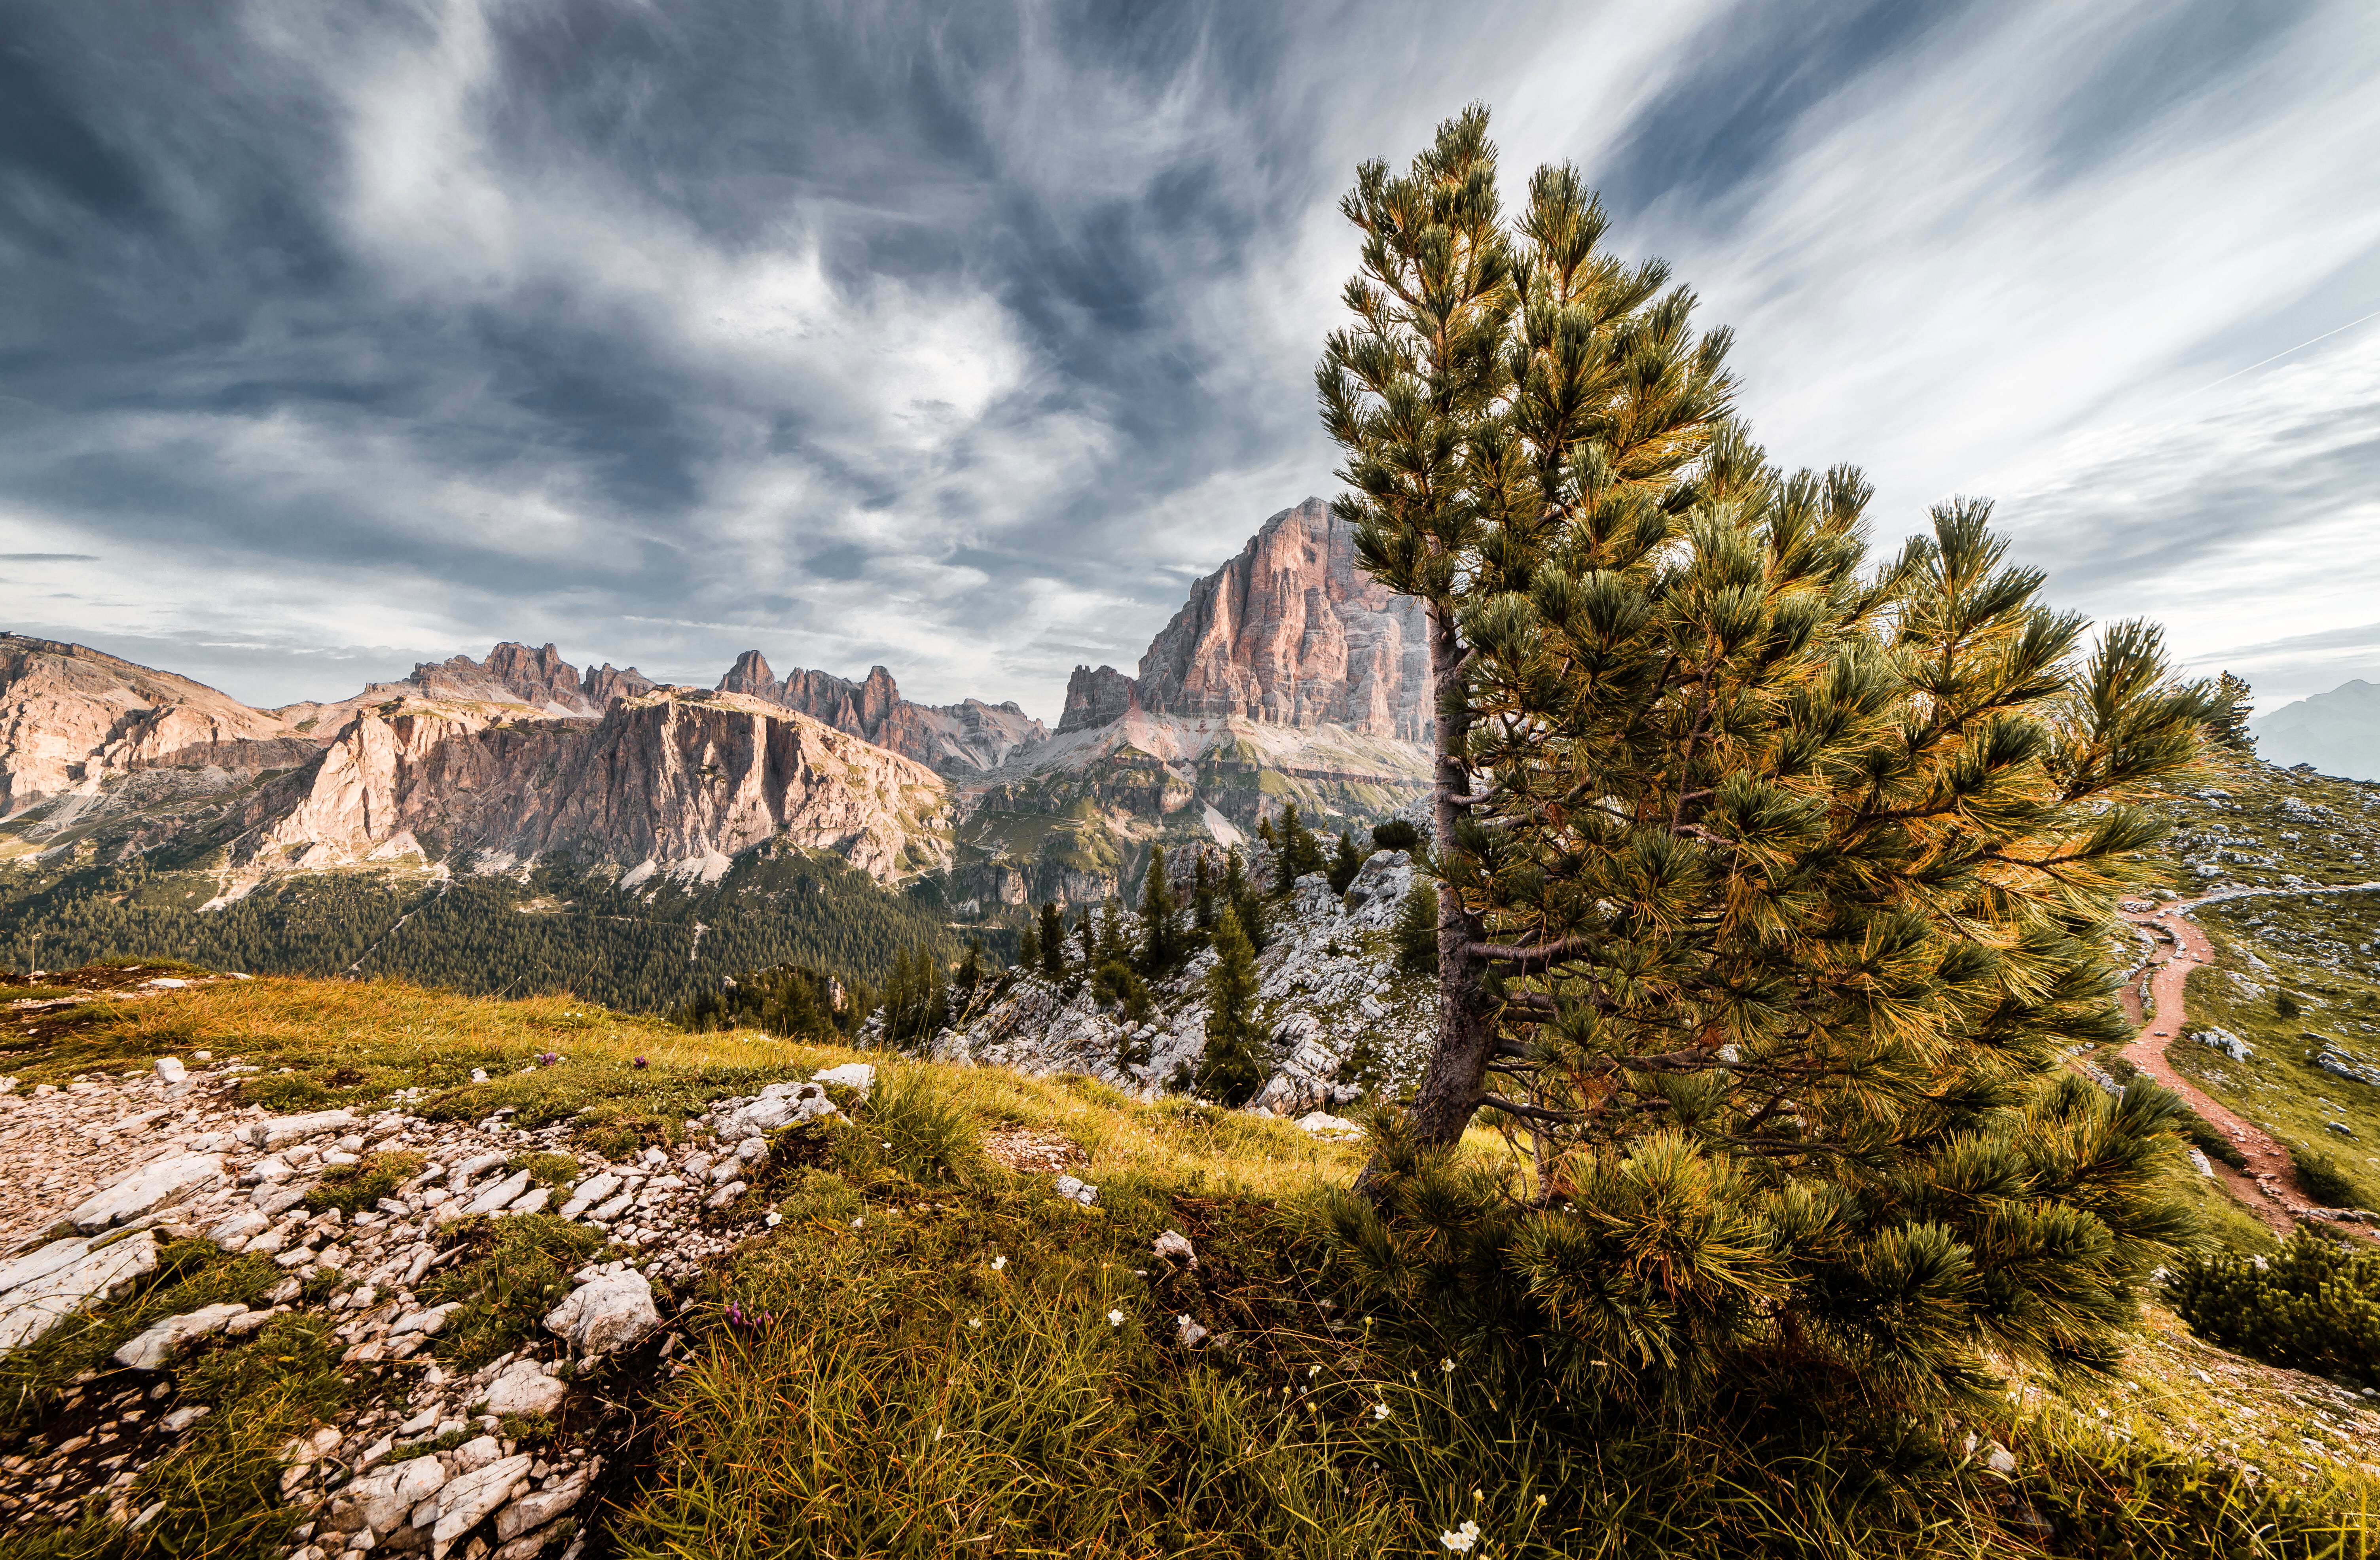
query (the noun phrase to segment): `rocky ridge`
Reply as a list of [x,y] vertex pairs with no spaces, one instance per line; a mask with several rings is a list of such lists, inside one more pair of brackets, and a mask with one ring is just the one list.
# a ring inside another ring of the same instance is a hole
[[759,651],[747,649],[720,681],[718,689],[781,705],[951,776],[966,776],[995,768],[1048,737],[1048,729],[1010,700],[995,706],[973,697],[954,706],[924,706],[902,698],[891,671],[880,665],[871,668],[865,681],[856,683],[821,671],[795,669],[779,681]]

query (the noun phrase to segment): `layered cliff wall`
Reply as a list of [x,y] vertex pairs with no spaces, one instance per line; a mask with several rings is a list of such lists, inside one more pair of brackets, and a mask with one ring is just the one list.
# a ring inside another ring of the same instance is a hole
[[237,856],[315,868],[416,853],[437,860],[473,851],[524,860],[558,852],[588,864],[630,865],[715,862],[771,840],[833,852],[882,880],[940,866],[949,861],[947,788],[929,769],[799,715],[738,695],[701,693],[645,695],[618,702],[598,721],[493,722],[479,712],[425,707],[359,717],[329,746],[293,803],[278,791],[252,804]]

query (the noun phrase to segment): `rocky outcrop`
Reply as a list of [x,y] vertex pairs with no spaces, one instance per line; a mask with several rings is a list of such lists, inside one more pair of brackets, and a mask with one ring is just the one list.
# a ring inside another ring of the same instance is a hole
[[174,788],[194,793],[237,787],[264,771],[305,763],[316,752],[316,744],[273,715],[249,707],[211,687],[78,645],[0,634],[0,816],[13,816],[60,799],[85,798],[78,812],[103,803],[108,785],[144,771],[176,771]]
[[1431,726],[1424,613],[1418,600],[1395,594],[1356,566],[1353,529],[1318,498],[1272,516],[1237,557],[1194,586],[1187,603],[1153,642],[1140,662],[1133,692],[1149,711],[1197,717],[1245,717],[1297,727],[1334,722],[1366,735],[1426,742]]
[[759,651],[747,649],[720,681],[718,689],[780,705],[951,776],[966,776],[993,768],[1048,736],[1047,728],[1011,701],[995,706],[971,698],[949,707],[922,706],[902,698],[892,673],[880,664],[857,683],[822,671],[796,669],[779,681]]
[[559,852],[587,862],[699,864],[714,877],[736,853],[770,840],[837,852],[861,869],[889,880],[947,860],[946,787],[930,770],[792,712],[737,695],[679,692],[619,701],[598,721],[500,722],[482,711],[421,706],[356,718],[301,783],[261,796],[251,811],[252,834],[239,845],[240,855],[310,868],[417,853],[434,859],[475,850],[521,860]]
[[[1395,973],[1390,931],[1417,876],[1412,859],[1401,851],[1370,855],[1345,896],[1335,896],[1319,875],[1299,878],[1289,899],[1268,915],[1268,943],[1258,960],[1259,996],[1269,1026],[1264,1046],[1266,1075],[1254,1107],[1291,1118],[1342,1106],[1370,1091],[1390,1096],[1414,1083],[1430,1051],[1435,1029],[1435,983],[1427,976]],[[1137,1022],[1120,1006],[1100,1001],[1087,983],[1055,984],[1033,975],[1019,978],[933,1042],[936,1058],[1009,1066],[1027,1073],[1081,1073],[1148,1098],[1186,1085],[1204,1054],[1207,977],[1215,957],[1204,950],[1177,974],[1152,984],[1153,1013]],[[1139,918],[1126,912],[1123,924],[1136,937]]]
[[1070,677],[1059,732],[1069,732],[1109,724],[1138,707],[1135,681],[1106,664],[1094,669],[1077,664]]

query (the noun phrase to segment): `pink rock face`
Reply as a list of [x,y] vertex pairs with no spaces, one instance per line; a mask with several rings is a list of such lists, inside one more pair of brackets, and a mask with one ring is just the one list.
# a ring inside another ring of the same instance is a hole
[[0,634],[0,817],[72,792],[97,796],[105,783],[145,770],[221,771],[225,782],[307,761],[316,750],[316,744],[272,714],[252,709],[212,688],[75,645]]
[[931,770],[800,716],[741,695],[701,695],[639,698],[614,705],[602,720],[499,724],[477,712],[417,708],[359,716],[331,745],[293,805],[281,792],[260,795],[249,816],[255,829],[245,852],[305,868],[422,852],[434,856],[474,848],[527,858],[554,851],[622,863],[722,860],[780,836],[799,848],[834,850],[861,869],[888,879],[948,857],[941,828],[947,790]]
[[1424,612],[1418,600],[1392,593],[1356,566],[1353,531],[1318,498],[1272,516],[1239,556],[1194,586],[1188,602],[1149,646],[1132,687],[1139,704],[1153,712],[1204,717],[1244,717],[1300,727],[1333,722],[1362,733],[1418,743],[1428,739],[1431,725]]
[[890,671],[880,665],[872,668],[864,681],[856,683],[821,671],[795,669],[779,682],[759,650],[747,650],[722,679],[718,689],[778,704],[949,775],[965,775],[997,767],[1017,751],[1048,736],[1047,728],[1009,701],[996,706],[973,698],[953,707],[929,707],[903,699]]

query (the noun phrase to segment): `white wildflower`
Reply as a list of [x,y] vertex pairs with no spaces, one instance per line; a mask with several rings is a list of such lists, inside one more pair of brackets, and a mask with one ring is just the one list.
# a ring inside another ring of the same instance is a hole
[[1376,1403],[1373,1408],[1373,1416],[1376,1421],[1385,1421],[1390,1417],[1391,1409],[1384,1403]]
[[993,1271],[997,1272],[1004,1270],[1008,1260],[1004,1255],[995,1256],[990,1264]]
[[851,1221],[850,1227],[856,1229],[864,1228],[864,1216],[856,1216]]
[[1455,1362],[1450,1358],[1444,1358],[1441,1361],[1441,1371],[1445,1373],[1451,1374],[1455,1369]]
[[1106,1314],[1111,1327],[1121,1327],[1125,1319],[1124,1313],[1120,1310],[1112,1309]]
[[1482,1533],[1475,1521],[1466,1520],[1453,1530],[1440,1532],[1440,1542],[1446,1550],[1456,1553],[1468,1553],[1478,1542]]
[[970,1318],[966,1325],[971,1329],[979,1329],[982,1324],[981,1318]]

